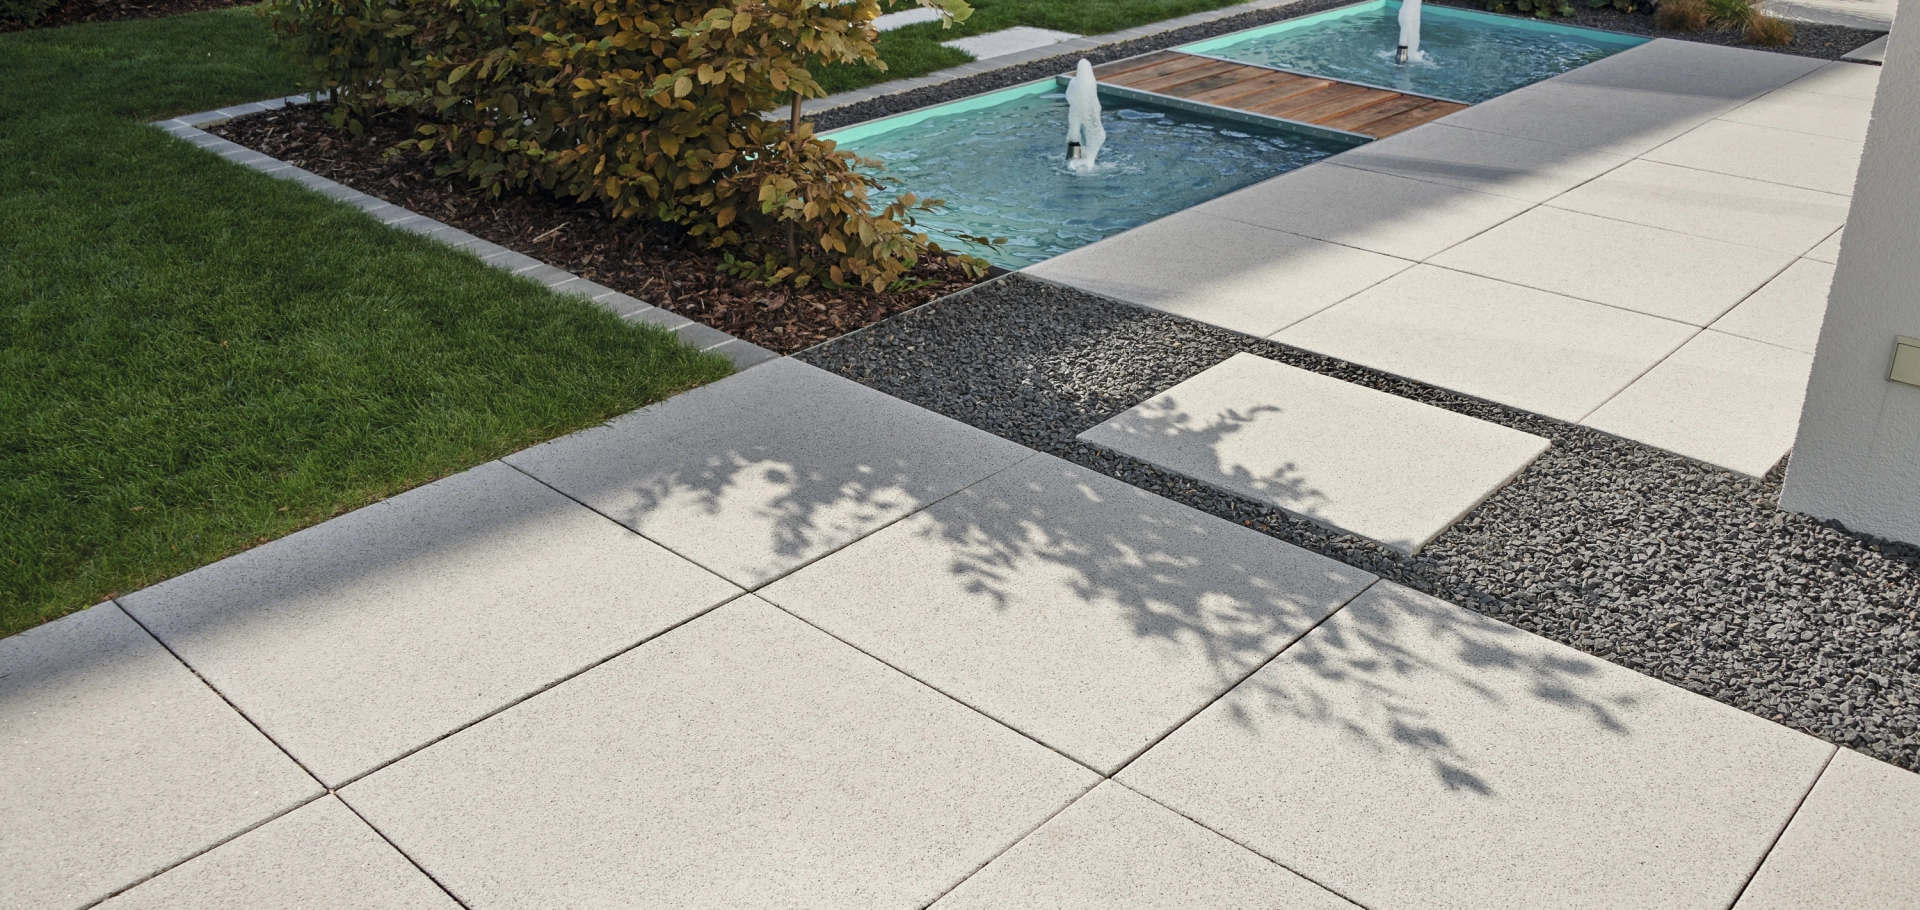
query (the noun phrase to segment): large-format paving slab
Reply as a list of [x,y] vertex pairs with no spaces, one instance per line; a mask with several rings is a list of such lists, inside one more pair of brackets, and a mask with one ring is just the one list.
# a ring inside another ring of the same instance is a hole
[[0,907],[41,910],[84,907],[190,857],[323,793],[322,787],[110,602],[0,641],[0,832]]
[[1563,910],[1705,910],[1729,907],[1834,750],[1827,744],[1397,585],[1381,582],[1122,772],[1117,780],[1372,910],[1492,910],[1551,907]]
[[1793,443],[1813,355],[1710,330],[1700,333],[1643,377],[1581,422],[1592,427],[1755,476],[1763,475],[1785,456]]
[[1826,94],[1858,99],[1871,100],[1876,96],[1881,71],[1880,67],[1835,61],[1824,66],[1786,86],[1791,90]]
[[1254,185],[1197,207],[1197,212],[1410,260],[1423,260],[1517,215],[1529,206],[1524,201],[1323,162]]
[[964,52],[978,59],[989,59],[1003,57],[1054,45],[1080,37],[1073,33],[1023,26],[1016,26],[970,37],[943,42],[944,46]]
[[1423,264],[1273,336],[1274,340],[1564,420],[1578,421],[1671,353],[1697,330],[1688,325]]
[[[1699,326],[1707,326],[1781,272],[1796,258],[1792,255],[1544,206],[1533,209],[1432,259],[1434,264],[1512,283]],[[1516,251],[1530,248],[1550,252],[1545,255],[1516,255]]]
[[1835,271],[1835,265],[1808,257],[1799,260],[1711,325],[1714,330],[1813,354],[1820,332]]
[[343,789],[342,797],[472,910],[514,907],[742,907],[913,908],[925,906],[1095,784],[1098,776],[755,598],[743,598]]
[[1851,195],[1863,145],[1863,141],[1781,129],[1722,119],[1707,123],[1645,154],[1647,160],[1834,194]]
[[292,910],[324,905],[329,910],[459,910],[459,905],[341,803],[330,795],[300,808],[100,905],[100,910]]
[[1669,96],[1689,97],[1725,103],[1726,109],[1786,85],[1825,65],[1821,60],[1807,57],[1670,39],[1656,39],[1642,45],[1583,66],[1535,85],[1550,91],[1562,85],[1606,86]]
[[1354,910],[1353,904],[1110,780],[1103,783],[932,906],[932,910],[1187,910],[1194,907],[1218,910]]
[[1376,541],[1402,553],[1413,554],[1526,468],[1550,443],[1540,437],[1241,352],[1081,434],[1079,438],[1282,509],[1291,514]]
[[1603,85],[1585,85],[1554,80],[1523,88],[1473,106],[1449,116],[1446,125],[1626,156],[1640,155],[1676,137],[1727,108],[1729,102],[1721,98],[1651,92]]
[[781,359],[621,417],[605,425],[511,455],[505,460],[575,499],[739,585],[753,588],[842,546],[894,520],[1031,454],[1026,448],[792,359]]
[[1844,225],[1850,201],[1844,196],[1643,160],[1636,160],[1551,201],[1551,206],[1684,233],[1800,255]]
[[1372,582],[1373,576],[1046,455],[1038,455],[765,589],[765,598],[910,675],[1104,773],[1111,772],[1211,701]]
[[1840,749],[1754,878],[1734,910],[1827,910],[1831,908],[1920,908],[1920,903],[1920,798],[1920,776],[1847,749]]
[[[1897,0],[1764,0],[1759,6],[1766,12],[1790,20],[1835,25],[1874,31],[1886,31],[1890,29],[1896,13]],[[1880,54],[1876,56],[1870,52],[1858,59],[1883,60],[1886,35],[1877,40],[1880,44]]]
[[1538,203],[1543,202],[1628,161],[1624,156],[1535,140],[1452,126],[1443,121],[1425,125],[1339,154],[1338,164]]
[[736,595],[739,589],[497,461],[401,495],[124,598],[123,605],[266,732],[330,786],[337,786]]
[[1723,120],[1790,131],[1810,133],[1864,143],[1872,110],[1872,99],[1794,90],[1789,86],[1748,103],[1724,115]]

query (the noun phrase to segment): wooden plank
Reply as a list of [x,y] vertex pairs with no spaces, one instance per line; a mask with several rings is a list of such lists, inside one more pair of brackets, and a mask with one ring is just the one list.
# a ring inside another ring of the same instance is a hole
[[1366,133],[1362,126],[1429,104],[1431,99],[1407,95],[1397,95],[1393,98],[1380,101],[1363,108],[1337,116],[1317,121],[1318,125],[1354,132]]
[[1157,52],[1107,63],[1095,67],[1096,77],[1102,81],[1108,81],[1122,74],[1180,59],[1196,59],[1190,55],[1182,54],[1172,51]]
[[1421,106],[1368,124],[1363,129],[1354,130],[1380,139],[1425,123],[1459,110],[1464,109],[1465,105],[1451,102],[1431,101]]
[[1293,74],[1276,72],[1267,72],[1259,76],[1232,85],[1184,96],[1190,100],[1222,106],[1237,107],[1240,101],[1255,95],[1288,86],[1302,87],[1317,87],[1324,82]]
[[1304,108],[1296,109],[1288,118],[1316,124],[1386,101],[1401,97],[1399,93],[1385,90],[1363,89],[1363,91]]
[[1309,77],[1300,77],[1300,81],[1279,84],[1272,88],[1235,100],[1231,106],[1248,111],[1259,112],[1265,107],[1281,103],[1307,93],[1324,89],[1339,84],[1328,80]]
[[1237,67],[1231,70],[1169,88],[1164,91],[1176,97],[1191,99],[1200,94],[1223,88],[1229,88],[1246,83],[1260,77],[1263,73],[1253,68]]
[[1136,89],[1166,94],[1184,84],[1241,68],[1238,64],[1209,61],[1207,65],[1190,68],[1156,78],[1120,83]]
[[1324,87],[1273,102],[1247,108],[1256,113],[1297,120],[1293,112],[1314,107],[1321,104],[1367,91],[1364,87],[1334,82]]
[[1172,74],[1214,63],[1206,58],[1182,54],[1173,54],[1170,59],[1163,60],[1147,66],[1123,72],[1115,77],[1102,79],[1118,85],[1136,87],[1138,83],[1146,82]]

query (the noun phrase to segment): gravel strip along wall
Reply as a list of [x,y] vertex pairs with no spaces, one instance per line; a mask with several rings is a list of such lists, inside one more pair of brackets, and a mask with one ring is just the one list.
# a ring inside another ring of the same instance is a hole
[[[1920,772],[1920,550],[1868,539],[1775,507],[1782,470],[1757,481],[1633,442],[1266,341],[1035,281],[1015,274],[975,287],[797,355],[801,359],[913,403],[1448,600],[1827,740]],[[1411,558],[1074,439],[1076,434],[1242,351],[1546,437],[1553,445],[1531,468]]]
[[[1357,0],[1303,0],[1286,6],[1246,13],[1135,40],[1116,43],[1039,60],[825,110],[810,116],[817,130],[824,131],[913,110],[1070,72],[1079,59],[1087,59],[1096,65],[1349,5]],[[1742,43],[1737,34],[1709,30],[1684,34],[1655,30],[1650,14],[1583,9],[1575,18],[1551,20],[1566,24],[1835,60],[1883,33],[1835,26],[1794,23],[1796,38],[1790,47],[1758,48]],[[1458,2],[1446,4],[1469,9],[1484,9],[1480,3]]]

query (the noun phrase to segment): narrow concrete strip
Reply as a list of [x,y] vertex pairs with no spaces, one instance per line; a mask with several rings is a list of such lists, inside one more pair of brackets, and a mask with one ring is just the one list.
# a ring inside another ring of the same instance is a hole
[[333,796],[328,795],[100,905],[99,910],[290,910],[311,905],[320,894],[329,910],[461,910],[457,903]]
[[1879,65],[1884,63],[1888,40],[1888,36],[1884,35],[1864,45],[1849,52],[1841,57],[1842,60]]
[[1214,699],[1375,580],[1373,576],[1044,454],[1025,460],[763,590],[763,597],[935,688],[1103,773],[1111,773]]
[[1542,438],[1244,353],[1235,356],[1080,434],[1078,438],[1278,508],[1295,516],[1374,540],[1401,553],[1414,554],[1532,463],[1550,444]]
[[932,906],[931,910],[1115,910],[1188,910],[1195,907],[1211,910],[1355,910],[1353,904],[1110,780],[1103,783]]
[[1827,910],[1831,908],[1920,908],[1920,865],[1913,860],[1920,855],[1920,776],[1847,749],[1840,749],[1733,910]]
[[497,461],[422,487],[125,597],[125,607],[231,701],[332,787],[352,779],[635,644],[736,594],[737,589]]
[[1117,776],[1119,781],[1372,910],[1523,910],[1693,910],[1730,905],[1833,751],[1830,745],[1403,587],[1383,581]]
[[711,910],[744,907],[923,907],[1097,783],[1099,777],[755,598],[743,598],[344,790],[342,797],[471,907],[669,907]]
[[110,601],[0,641],[0,801],[0,854],[6,857],[6,873],[0,876],[0,906],[62,910],[83,907],[191,857],[324,793],[322,787]]
[[1081,37],[1071,33],[1021,26],[943,42],[943,46],[961,51],[981,60],[1007,58],[1037,50],[1052,48],[1062,42]]

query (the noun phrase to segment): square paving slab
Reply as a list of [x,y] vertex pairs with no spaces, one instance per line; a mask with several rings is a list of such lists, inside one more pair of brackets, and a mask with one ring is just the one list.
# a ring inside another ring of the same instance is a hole
[[1761,868],[1734,910],[1829,910],[1833,908],[1920,908],[1920,775],[1841,748]]
[[100,905],[100,910],[296,910],[318,906],[322,900],[327,910],[459,910],[459,905],[334,797],[328,796],[302,807]]
[[346,788],[341,796],[470,908],[797,907],[846,909],[923,907],[1097,783],[1097,775],[755,598],[743,598]]
[[1364,588],[1373,576],[1046,455],[1038,455],[765,589],[766,598],[935,688],[1107,774],[1204,706]]
[[1534,202],[1543,202],[1624,163],[1629,159],[1618,155],[1436,123],[1432,123],[1341,153],[1338,164]]
[[932,910],[1145,910],[1355,910],[1353,904],[1112,781],[1104,782],[934,905]]
[[1794,442],[1812,358],[1810,354],[1709,330],[1695,337],[1638,381],[1581,422],[1589,426],[1753,476],[1765,475],[1788,451]]
[[323,793],[321,786],[110,602],[0,641],[0,805],[1,907],[58,910],[87,906]]
[[1278,334],[1273,340],[1563,420],[1578,421],[1681,345],[1696,329],[1687,325],[1424,264]]
[[1588,85],[1633,89],[1673,96],[1692,97],[1739,103],[1798,80],[1822,66],[1819,60],[1761,50],[1720,46],[1681,40],[1657,39],[1545,80],[1535,86]]
[[1831,754],[1831,746],[1741,712],[1384,580],[1126,769],[1117,780],[1372,910],[1715,910],[1729,906]]
[[337,786],[738,594],[739,589],[497,461],[408,493],[123,598],[125,606],[265,731],[330,785]]
[[511,455],[505,460],[580,502],[742,586],[758,586],[1031,454],[1027,448],[785,357],[576,434]]
[[1808,353],[1814,353],[1826,310],[1835,268],[1832,264],[1809,258],[1799,260],[1712,325],[1715,330]]
[[[1434,258],[1437,265],[1698,326],[1706,326],[1788,267],[1795,256],[1542,205]],[[1516,250],[1542,250],[1542,255],[1516,255]]]
[[1024,269],[1024,274],[1256,336],[1265,336],[1305,318],[1410,266],[1406,260],[1187,210]]
[[1729,106],[1724,99],[1592,85],[1550,82],[1509,93],[1447,116],[1447,125],[1627,156],[1639,155],[1714,117]]
[[1862,141],[1716,119],[1644,155],[1648,160],[1850,197],[1860,162]]
[[1837,230],[1846,220],[1850,203],[1848,197],[1638,159],[1551,201],[1550,206],[1797,255],[1803,254]]
[[1403,553],[1415,553],[1523,470],[1550,445],[1540,437],[1241,352],[1088,431],[1078,437],[1344,532],[1364,536]]
[[1268,180],[1203,205],[1198,210],[1211,215],[1411,260],[1423,260],[1527,210],[1529,202],[1329,163],[1320,163]]

